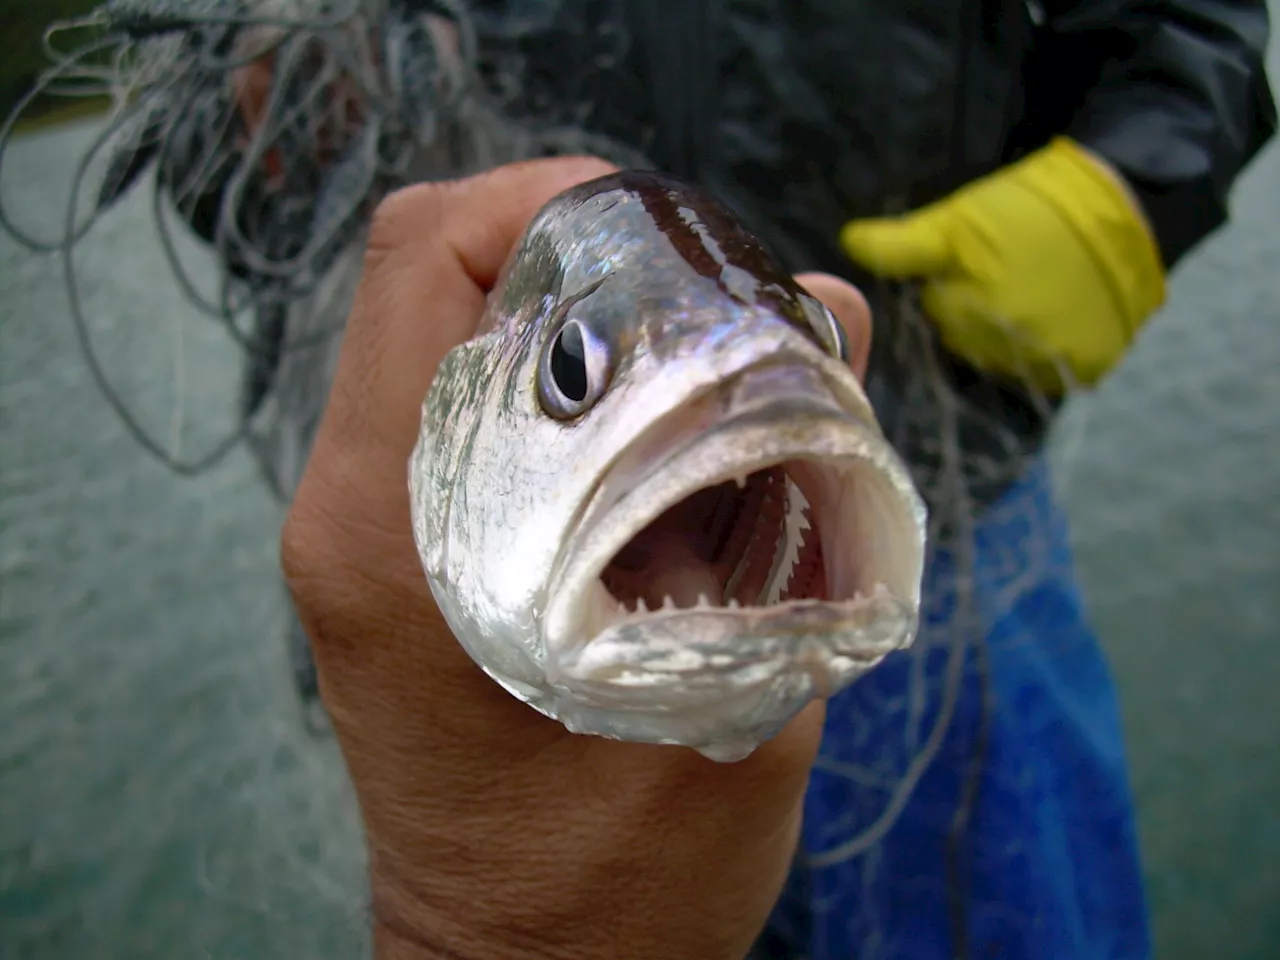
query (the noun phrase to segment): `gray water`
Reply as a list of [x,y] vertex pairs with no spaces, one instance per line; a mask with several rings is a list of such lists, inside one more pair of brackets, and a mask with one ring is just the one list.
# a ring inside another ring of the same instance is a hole
[[[1121,688],[1159,956],[1171,958],[1273,958],[1280,949],[1280,145],[1274,142],[1242,178],[1233,196],[1230,225],[1204,243],[1173,275],[1168,308],[1152,322],[1121,369],[1093,395],[1076,398],[1055,432],[1055,476],[1070,514],[1085,595]],[[1268,67],[1274,83],[1280,79],[1280,39],[1273,34]]]
[[[362,853],[352,797],[334,745],[302,734],[284,654],[275,540],[281,518],[241,451],[198,480],[178,481],[138,450],[97,394],[75,347],[58,261],[28,255],[0,235],[0,958],[351,958],[362,946]],[[1174,279],[1171,301],[1121,370],[1095,394],[1073,402],[1055,438],[1054,468],[1072,515],[1085,592],[1122,686],[1160,956],[1172,958],[1262,958],[1280,941],[1280,643],[1280,203],[1280,144],[1255,165],[1236,193],[1234,224],[1201,248]],[[89,240],[80,259],[95,337],[113,377],[163,437],[180,411],[187,452],[195,452],[232,424],[236,356],[215,330],[189,321],[151,238],[146,203],[131,203]],[[48,229],[91,127],[79,126],[29,137],[7,159],[5,190],[22,222]]]
[[[1280,950],[1280,146],[1273,146],[1243,180],[1233,202],[1233,224],[1205,244],[1175,275],[1168,309],[1151,325],[1122,369],[1094,395],[1076,400],[1056,431],[1054,453],[1057,480],[1068,508],[1086,600],[1121,686],[1146,865],[1161,957],[1274,958]],[[1273,45],[1273,76],[1280,75]]]

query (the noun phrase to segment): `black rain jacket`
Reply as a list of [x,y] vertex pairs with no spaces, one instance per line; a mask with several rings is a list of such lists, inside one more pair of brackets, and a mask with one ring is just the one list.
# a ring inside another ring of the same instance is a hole
[[[818,269],[847,275],[868,290],[877,309],[877,339],[868,388],[887,429],[919,469],[927,469],[937,442],[934,414],[905,409],[903,384],[909,377],[877,293],[886,286],[859,274],[837,247],[838,230],[849,219],[918,208],[1066,133],[1107,159],[1128,178],[1146,210],[1168,268],[1226,219],[1228,192],[1242,169],[1276,130],[1276,110],[1263,68],[1270,20],[1263,0],[618,0],[487,0],[472,3],[487,74],[499,88],[504,77],[517,77],[507,108],[540,122],[576,123],[640,149],[660,168],[698,180],[743,216],[793,270]],[[975,413],[959,425],[965,450],[1009,461],[1008,434],[1023,454],[1038,447],[1053,407],[945,355],[947,378]],[[980,499],[995,497],[1011,477],[974,478]]]

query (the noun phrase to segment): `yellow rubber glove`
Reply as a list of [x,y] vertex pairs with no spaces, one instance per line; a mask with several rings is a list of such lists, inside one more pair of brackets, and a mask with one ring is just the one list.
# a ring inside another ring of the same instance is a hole
[[852,221],[843,228],[840,239],[847,256],[874,274],[895,279],[923,278],[922,303],[949,349],[980,368],[1030,381],[1053,394],[1064,389],[1063,367],[1077,383],[1094,384],[1123,357],[1145,320],[1163,304],[1166,295],[1165,270],[1151,229],[1117,173],[1067,138],[1058,138],[1042,149],[916,212],[901,217]]

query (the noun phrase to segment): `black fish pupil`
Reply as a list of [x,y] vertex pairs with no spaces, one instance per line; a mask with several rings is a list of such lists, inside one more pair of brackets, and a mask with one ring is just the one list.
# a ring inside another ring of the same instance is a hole
[[561,393],[571,402],[580,403],[586,398],[588,391],[588,378],[585,354],[586,350],[581,331],[577,323],[569,323],[560,332],[553,347],[550,359],[551,372]]

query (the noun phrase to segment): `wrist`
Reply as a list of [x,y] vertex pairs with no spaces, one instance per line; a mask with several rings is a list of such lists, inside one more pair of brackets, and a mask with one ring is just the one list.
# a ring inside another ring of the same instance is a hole
[[428,909],[416,898],[399,888],[380,881],[375,876],[373,906],[373,960],[518,960],[513,956],[482,942],[482,919],[456,910],[442,921],[435,911]]
[[1129,204],[1134,214],[1152,241],[1153,245],[1158,246],[1158,239],[1152,222],[1146,208],[1133,184],[1109,161],[1091,148],[1073,140],[1071,141],[1085,158],[1097,167],[1115,184]]
[[469,913],[464,909],[450,910],[439,913],[425,909],[411,898],[394,895],[387,897],[384,890],[384,896],[375,898],[373,913],[373,960],[598,960],[608,953],[548,948],[532,942],[516,945],[499,935],[502,926],[486,923],[485,913]]
[[1087,148],[1063,136],[1047,147],[1042,168],[1037,171],[1044,197],[1086,243],[1100,277],[1111,294],[1118,321],[1123,324],[1126,344],[1165,300],[1167,278],[1157,238],[1132,186],[1114,166]]
[[606,953],[569,953],[561,951],[550,954],[539,950],[502,945],[497,947],[471,940],[447,942],[430,936],[424,937],[420,931],[405,929],[379,921],[375,923],[373,941],[373,960],[600,960]]
[[444,935],[438,936],[395,924],[377,921],[374,928],[373,945],[373,960],[588,960],[587,956],[582,957],[559,953],[552,956],[538,950],[480,943],[471,937],[450,938]]
[[373,960],[462,960],[463,956],[450,948],[424,941],[406,931],[401,931],[379,920],[374,926],[373,939]]
[[452,922],[441,924],[412,896],[407,894],[397,885],[388,883],[375,872],[373,880],[373,960],[479,960],[492,954],[475,943],[476,933],[474,926],[469,930],[462,926],[464,918],[457,916]]

